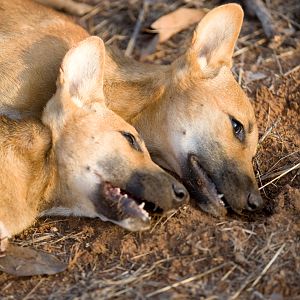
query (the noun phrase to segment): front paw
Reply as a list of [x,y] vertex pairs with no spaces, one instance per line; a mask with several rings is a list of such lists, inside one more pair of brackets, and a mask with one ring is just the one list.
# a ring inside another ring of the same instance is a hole
[[3,223],[0,220],[0,257],[1,257],[5,256],[5,252],[7,248],[8,244],[8,240],[10,236],[9,232]]

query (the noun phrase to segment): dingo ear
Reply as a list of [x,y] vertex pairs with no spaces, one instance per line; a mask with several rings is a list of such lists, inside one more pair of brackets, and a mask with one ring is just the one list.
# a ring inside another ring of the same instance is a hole
[[83,105],[86,103],[97,100],[104,101],[103,90],[104,58],[105,60],[105,47],[103,41],[99,38],[94,36],[86,39],[81,42],[75,47],[68,51],[62,63],[60,75],[58,81],[58,87],[62,88],[62,90],[70,96],[77,106]]
[[204,77],[212,77],[216,75],[221,67],[225,65],[231,67],[233,51],[240,31],[243,19],[243,10],[238,4],[226,4],[218,7],[210,11],[201,21],[198,25],[194,33],[191,47],[190,48],[187,54],[197,58],[197,63],[199,64],[201,73]]

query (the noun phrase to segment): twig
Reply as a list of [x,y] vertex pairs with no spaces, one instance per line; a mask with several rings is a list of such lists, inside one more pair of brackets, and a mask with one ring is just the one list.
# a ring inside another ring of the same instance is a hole
[[290,70],[285,73],[284,72],[284,76],[287,76],[292,73],[300,69],[300,65],[298,65],[296,66]]
[[263,270],[257,278],[252,284],[250,288],[247,290],[251,290],[260,280],[266,273],[277,258],[280,255],[284,248],[286,244],[284,243],[275,254],[268,264],[267,264]]
[[234,295],[229,298],[229,300],[234,300],[238,298],[241,293],[251,281],[252,279],[252,275],[249,275],[246,279],[245,281],[239,289]]
[[90,12],[89,12],[82,17],[80,18],[80,22],[83,22],[89,19],[94,16],[102,10],[102,3],[97,4]]
[[260,180],[263,181],[268,179],[273,178],[282,174],[286,171],[290,169],[292,167],[290,164],[289,166],[285,167],[287,166],[284,167],[280,170],[276,172],[272,173],[270,173],[270,172],[260,177]]
[[244,48],[241,48],[234,52],[233,57],[236,57],[248,51],[249,50],[253,49],[254,47],[259,46],[263,44],[267,41],[265,38],[261,38],[263,39],[258,40],[255,44],[243,47]]
[[272,17],[262,0],[245,0],[246,5],[249,10],[251,10],[251,12],[255,14],[261,23],[265,34],[269,39],[273,38],[275,35],[275,30]]
[[284,172],[283,173],[272,180],[259,188],[259,190],[263,189],[264,188],[272,183],[277,180],[284,176],[290,172],[296,169],[300,168],[300,163],[299,163],[295,165],[289,169]]
[[136,42],[136,40],[140,31],[142,23],[143,23],[145,16],[150,0],[144,0],[142,9],[141,9],[132,35],[130,39],[125,52],[125,56],[131,56],[135,46]]
[[203,273],[193,276],[168,286],[166,286],[153,292],[146,295],[146,298],[149,298],[159,294],[167,291],[171,289],[191,282],[202,278],[206,276],[219,270],[225,266],[229,264],[228,263],[224,263]]
[[37,289],[45,279],[46,278],[42,278],[34,287],[23,299],[24,300],[30,299],[29,298]]
[[259,35],[263,32],[261,29],[259,29],[255,31],[250,33],[250,34],[245,35],[241,37],[240,37],[238,41],[241,43],[242,43],[246,42],[249,38],[253,38],[258,36]]
[[[260,274],[252,284],[248,291],[252,290],[252,289],[259,281],[265,274],[269,269],[274,262],[280,254],[282,251],[285,245],[285,242],[276,253],[273,257]],[[252,274],[247,277],[247,278],[239,289],[234,295],[230,297],[230,300],[234,300],[238,298],[242,292],[252,280]]]
[[[279,54],[277,56],[282,59],[283,58],[290,55],[293,55],[295,51],[293,50],[289,50],[291,51],[287,51]],[[270,56],[269,58],[265,59],[264,58],[264,63],[268,63],[274,60],[274,56]]]
[[272,165],[270,169],[268,170],[266,174],[263,175],[262,176],[262,177],[267,175],[268,173],[269,175],[271,171],[274,170],[277,165],[283,160],[289,157],[298,153],[300,153],[300,150],[297,150],[284,156],[279,159],[276,163]]
[[173,212],[168,216],[167,217],[165,221],[163,223],[162,221],[161,227],[165,225],[178,211],[176,210]]
[[226,280],[231,273],[237,268],[235,264],[221,279],[220,281],[222,281]]
[[284,19],[285,20],[290,23],[295,27],[298,29],[300,29],[300,24],[291,19],[283,14],[275,11],[273,10],[272,12],[277,15]]
[[158,220],[155,224],[150,231],[150,233],[153,233],[158,224],[162,221],[163,217],[164,216],[160,216]]
[[281,64],[277,55],[275,54],[277,53],[274,53],[275,59],[278,66],[278,68],[281,76],[282,74],[283,76],[283,70]]
[[280,120],[280,118],[278,118],[270,127],[264,134],[260,139],[258,144],[261,144],[265,139],[272,131],[278,124]]

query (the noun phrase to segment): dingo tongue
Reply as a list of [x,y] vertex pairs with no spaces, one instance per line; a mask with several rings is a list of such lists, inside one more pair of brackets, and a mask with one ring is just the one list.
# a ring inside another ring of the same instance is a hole
[[208,177],[206,173],[200,165],[198,159],[195,155],[190,155],[190,164],[194,177],[190,182],[190,183],[195,191],[195,193],[199,193],[200,199],[195,199],[199,201],[199,206],[205,211],[215,216],[223,216],[227,214],[227,210],[226,210],[224,201],[222,199],[223,195],[218,193],[215,185],[212,180]]

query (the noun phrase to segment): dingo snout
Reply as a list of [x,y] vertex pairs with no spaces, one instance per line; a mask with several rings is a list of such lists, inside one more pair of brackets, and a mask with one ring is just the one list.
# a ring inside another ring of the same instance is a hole
[[[227,205],[238,213],[260,209],[263,205],[263,201],[259,194],[252,166],[252,159],[255,154],[258,140],[258,133],[254,113],[249,100],[235,80],[230,70],[234,48],[241,27],[243,16],[243,10],[237,4],[228,4],[214,9],[206,15],[196,28],[192,43],[185,55],[174,61],[167,77],[170,80],[160,84],[163,93],[160,100],[155,102],[147,108],[135,120],[134,124],[145,139],[148,148],[154,160],[164,167],[172,170],[181,176],[189,188],[191,194],[198,202],[202,209],[214,215],[225,215]],[[147,124],[155,124],[156,130]]]

